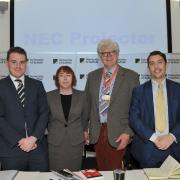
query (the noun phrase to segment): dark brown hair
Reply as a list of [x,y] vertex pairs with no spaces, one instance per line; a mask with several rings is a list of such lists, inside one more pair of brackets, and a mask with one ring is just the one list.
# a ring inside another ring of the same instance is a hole
[[72,86],[76,86],[76,82],[77,82],[75,74],[71,67],[67,66],[62,66],[58,68],[56,72],[55,79],[55,84],[58,89],[59,89],[59,80],[58,76],[59,78],[59,73],[62,72],[64,72],[72,75],[72,85],[70,86],[74,87]]
[[149,67],[149,60],[151,56],[158,55],[162,57],[164,60],[166,64],[167,62],[166,55],[160,51],[154,51],[150,52],[149,56],[147,58],[147,63]]
[[12,53],[16,53],[21,54],[25,56],[26,61],[28,61],[27,56],[27,55],[26,51],[22,48],[17,46],[18,47],[12,47],[8,50],[7,55],[7,61],[8,61],[10,56]]

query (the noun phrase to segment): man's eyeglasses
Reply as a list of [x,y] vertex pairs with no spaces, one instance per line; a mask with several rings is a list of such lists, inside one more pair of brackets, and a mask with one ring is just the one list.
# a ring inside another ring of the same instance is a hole
[[26,61],[19,61],[19,62],[15,60],[10,60],[9,62],[14,66],[23,66],[28,62]]
[[114,51],[106,52],[102,52],[100,53],[102,57],[107,57],[112,56],[116,53],[115,49]]

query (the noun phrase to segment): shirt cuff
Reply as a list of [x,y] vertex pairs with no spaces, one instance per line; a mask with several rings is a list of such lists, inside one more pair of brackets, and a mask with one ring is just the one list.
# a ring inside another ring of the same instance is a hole
[[158,137],[156,133],[153,133],[149,140],[153,142],[154,143],[157,137]]
[[173,138],[175,143],[178,143],[175,136],[171,133],[168,134],[171,135]]

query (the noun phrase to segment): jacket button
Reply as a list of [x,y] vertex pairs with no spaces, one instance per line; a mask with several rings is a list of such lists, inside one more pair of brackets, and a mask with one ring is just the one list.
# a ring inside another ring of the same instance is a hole
[[69,125],[65,124],[64,127],[67,127]]

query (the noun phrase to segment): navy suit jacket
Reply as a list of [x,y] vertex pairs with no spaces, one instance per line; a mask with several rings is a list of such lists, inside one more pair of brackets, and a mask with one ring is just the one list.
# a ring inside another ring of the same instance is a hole
[[154,111],[153,100],[152,85],[151,81],[146,82],[133,90],[131,106],[130,107],[130,125],[135,133],[131,148],[131,151],[136,160],[139,162],[142,167],[156,166],[157,164],[161,164],[166,158],[169,154],[173,156],[180,162],[180,84],[176,82],[166,79],[167,93],[168,108],[169,120],[169,132],[175,136],[178,143],[173,143],[167,150],[163,151],[156,148],[154,144],[149,140],[152,135],[155,131],[155,124]]
[[17,144],[20,139],[25,137],[25,121],[27,125],[28,136],[34,136],[38,138],[37,142],[38,146],[36,149],[30,152],[32,154],[45,153],[47,152],[46,143],[44,137],[44,132],[47,125],[48,119],[48,107],[47,102],[46,93],[43,86],[41,82],[31,78],[25,76],[25,96],[26,98],[25,103],[25,107],[23,108],[17,94],[16,89],[12,81],[9,76],[5,78],[0,80],[0,157],[9,157],[22,155],[28,154],[22,151],[17,145]]

